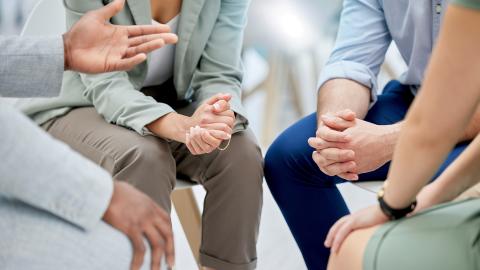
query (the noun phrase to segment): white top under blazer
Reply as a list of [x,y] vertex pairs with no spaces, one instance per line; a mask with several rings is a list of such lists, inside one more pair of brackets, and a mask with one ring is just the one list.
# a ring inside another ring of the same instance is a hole
[[[151,86],[160,85],[165,82],[173,76],[174,63],[176,44],[171,44],[164,47],[154,51],[150,53],[150,59],[148,71],[144,82],[143,87]],[[177,34],[180,14],[177,15],[166,24],[171,27],[171,32]],[[153,20],[151,24],[159,24],[157,21]]]

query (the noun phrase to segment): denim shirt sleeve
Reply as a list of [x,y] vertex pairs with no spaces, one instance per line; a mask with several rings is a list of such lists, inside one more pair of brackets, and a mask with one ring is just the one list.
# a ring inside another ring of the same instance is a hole
[[376,94],[378,89],[377,78],[381,65],[384,61],[386,52],[390,44],[392,39],[389,32],[380,0],[345,0],[342,12],[339,30],[334,50],[331,55],[319,78],[318,87],[320,87],[329,80],[337,78],[343,78],[355,81],[371,89],[371,106],[375,103],[377,96]]

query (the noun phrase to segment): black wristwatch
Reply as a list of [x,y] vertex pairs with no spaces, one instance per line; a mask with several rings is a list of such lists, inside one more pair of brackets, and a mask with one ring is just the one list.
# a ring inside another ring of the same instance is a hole
[[381,209],[384,214],[391,220],[396,220],[402,218],[406,216],[410,213],[413,212],[417,204],[416,200],[409,205],[409,206],[402,209],[397,209],[393,208],[386,203],[384,199],[384,194],[385,194],[384,190],[386,185],[384,185],[377,194],[378,201]]

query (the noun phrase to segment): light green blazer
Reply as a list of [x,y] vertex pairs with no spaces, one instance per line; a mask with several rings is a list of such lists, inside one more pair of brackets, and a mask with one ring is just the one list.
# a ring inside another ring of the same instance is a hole
[[[249,0],[183,0],[178,31],[179,40],[176,46],[174,69],[174,83],[179,97],[191,98],[195,101],[201,102],[219,92],[233,94],[232,108],[240,117],[240,125],[235,126],[237,131],[246,128],[247,122],[241,102],[241,83],[243,75],[243,67],[241,61],[241,50]],[[133,129],[142,135],[148,134],[145,125],[174,110],[169,105],[157,102],[139,91],[147,74],[149,59],[129,72],[115,72],[96,75],[89,75],[65,71],[61,93],[58,98],[28,100],[18,103],[18,107],[39,124],[66,113],[73,107],[93,106],[108,122]],[[127,0],[125,8],[110,21],[115,24],[127,25],[138,24],[151,24],[152,19],[149,0]],[[112,0],[65,0],[67,26],[71,27],[84,13],[102,6]]]

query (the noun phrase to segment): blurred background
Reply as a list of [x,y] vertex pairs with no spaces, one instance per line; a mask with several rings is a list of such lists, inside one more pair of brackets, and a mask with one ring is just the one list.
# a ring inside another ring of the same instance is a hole
[[[246,30],[243,56],[245,68],[244,89],[244,102],[247,108],[251,125],[264,151],[280,132],[302,117],[315,111],[316,107],[317,79],[334,43],[338,26],[342,4],[342,0],[253,0],[249,11],[249,23]],[[297,247],[266,185],[260,237],[258,247],[259,269],[293,270],[306,269]],[[0,0],[0,35],[19,35],[30,12],[38,0]],[[393,44],[389,51],[378,82],[382,86],[389,80],[398,76],[404,71],[405,65]],[[373,196],[369,199],[359,195],[355,187],[349,184],[342,184],[340,188],[343,194],[348,198],[347,202],[353,210],[375,202]],[[185,255],[182,270],[195,268],[192,255]],[[203,204],[204,190],[197,186],[194,189],[200,208]],[[176,232],[182,230],[178,222],[174,222]],[[185,244],[178,247],[186,252],[189,251]]]

